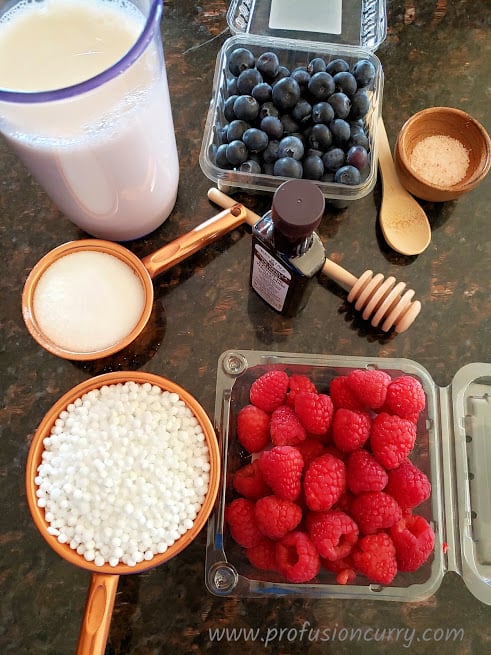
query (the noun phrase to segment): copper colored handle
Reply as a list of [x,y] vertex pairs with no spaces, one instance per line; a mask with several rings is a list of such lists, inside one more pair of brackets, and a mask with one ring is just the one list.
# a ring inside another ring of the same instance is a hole
[[118,583],[119,575],[93,573],[87,597],[84,616],[80,632],[77,651],[77,655],[104,655],[108,636]]
[[177,238],[151,254],[143,258],[142,262],[152,279],[173,266],[219,238],[241,224],[247,221],[247,213],[245,207],[233,201],[231,207],[224,210],[196,227],[187,233]]

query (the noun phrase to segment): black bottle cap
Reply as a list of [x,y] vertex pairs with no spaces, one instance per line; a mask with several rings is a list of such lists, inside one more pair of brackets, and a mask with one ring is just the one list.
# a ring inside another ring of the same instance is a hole
[[317,228],[322,218],[325,208],[325,200],[320,188],[313,182],[305,179],[295,179],[287,181],[280,185],[274,194],[272,204],[272,219],[276,229],[291,241],[299,240],[308,236]]

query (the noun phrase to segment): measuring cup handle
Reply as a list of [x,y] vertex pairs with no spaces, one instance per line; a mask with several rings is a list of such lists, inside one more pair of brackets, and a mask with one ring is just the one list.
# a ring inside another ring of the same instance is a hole
[[238,203],[202,223],[187,233],[175,239],[158,250],[142,259],[143,264],[152,278],[168,269],[216,240],[236,227],[247,221],[247,213],[245,207]]
[[77,655],[104,655],[108,636],[119,578],[119,575],[93,573],[87,597],[84,616],[80,632],[77,651]]

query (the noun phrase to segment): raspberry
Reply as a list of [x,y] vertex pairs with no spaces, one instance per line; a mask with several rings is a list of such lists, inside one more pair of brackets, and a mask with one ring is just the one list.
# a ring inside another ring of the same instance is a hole
[[307,514],[306,523],[307,531],[320,556],[329,560],[334,560],[345,557],[349,554],[357,540],[359,531],[357,526],[353,519],[344,512],[337,510],[330,510],[326,512],[311,512]]
[[259,459],[259,465],[265,481],[271,488],[276,495],[287,500],[295,501],[299,496],[301,491],[301,479],[304,466],[303,459],[299,451],[294,446],[276,446],[270,450],[262,452]]
[[264,538],[258,544],[245,550],[246,557],[253,566],[258,569],[263,570],[273,571],[277,570],[276,559],[276,542],[268,538]]
[[330,453],[327,453],[315,459],[311,462],[304,475],[304,487],[305,501],[309,509],[313,511],[328,511],[339,500],[346,487],[346,470],[345,465],[341,460]]
[[240,468],[233,474],[232,483],[233,487],[240,495],[252,500],[256,500],[271,493],[271,489],[265,482],[259,466],[259,462],[257,459]]
[[271,417],[270,430],[271,440],[273,444],[278,446],[283,445],[296,445],[305,440],[307,436],[305,429],[292,408],[287,405],[282,405],[273,411]]
[[270,413],[279,406],[285,403],[288,387],[289,380],[288,376],[284,371],[276,370],[272,370],[262,375],[251,384],[250,391],[250,402],[266,412]]
[[397,563],[399,570],[409,572],[413,572],[426,562],[433,550],[435,538],[434,532],[430,524],[422,516],[416,515],[409,515],[391,527],[390,532],[391,537],[395,546]]
[[365,534],[372,534],[381,529],[389,528],[402,518],[402,511],[397,502],[393,497],[382,491],[375,491],[373,492],[365,492],[355,497],[351,504],[350,511],[351,515],[357,524],[361,532]]
[[312,435],[320,436],[326,434],[330,426],[333,413],[333,405],[329,396],[324,394],[319,394],[311,392],[297,392],[295,399],[295,411],[305,429]]
[[255,516],[255,502],[244,498],[237,498],[227,506],[225,516],[232,537],[237,543],[245,548],[253,547],[259,543],[264,537],[258,528]]
[[350,409],[356,411],[364,409],[363,403],[358,399],[356,395],[351,389],[348,384],[346,374],[333,379],[330,384],[329,393],[335,409],[341,408]]
[[381,532],[376,534],[366,535],[359,539],[352,553],[352,559],[356,570],[363,574],[373,582],[381,584],[390,584],[394,578],[397,572],[397,564],[395,552],[395,547],[390,536],[386,532]]
[[302,455],[304,462],[305,470],[312,460],[324,453],[324,446],[318,439],[312,438],[307,438],[306,440],[296,445],[296,447]]
[[329,571],[336,574],[336,582],[343,585],[353,581],[356,576],[353,563],[350,556],[338,559],[332,561],[321,557],[321,563],[324,568]]
[[372,452],[376,459],[387,469],[392,469],[398,466],[409,454],[414,446],[416,438],[416,426],[412,421],[382,412],[375,417],[372,422],[372,426],[370,438],[370,444]]
[[385,403],[385,410],[389,413],[414,421],[419,415],[424,408],[426,403],[424,390],[419,380],[409,375],[402,375],[391,382],[388,387]]
[[431,493],[431,483],[426,474],[417,467],[407,458],[397,467],[388,472],[388,484],[384,490],[395,498],[395,499],[403,509],[411,509],[417,506],[428,498]]
[[293,408],[296,394],[302,391],[317,393],[317,390],[315,385],[307,376],[298,374],[291,374],[289,380],[289,389],[287,397],[287,404]]
[[302,510],[298,505],[291,501],[280,498],[274,495],[270,495],[262,498],[257,501],[255,507],[255,516],[257,525],[262,534],[267,537],[273,539],[280,539],[297,527],[302,519]]
[[297,583],[307,582],[313,579],[318,573],[320,569],[320,560],[318,552],[306,533],[301,531],[293,531],[288,534],[276,544],[276,558],[278,569],[287,580],[288,582]]
[[374,410],[381,408],[385,401],[388,386],[391,381],[390,375],[383,371],[371,369],[355,369],[348,374],[347,379],[347,384],[362,404],[367,408]]
[[355,494],[370,491],[382,491],[386,486],[388,479],[388,474],[384,467],[365,449],[359,449],[350,454],[347,461],[347,486],[350,491]]
[[250,453],[257,452],[264,449],[269,442],[269,436],[270,416],[261,409],[250,404],[243,407],[239,412],[237,416],[237,437],[241,445]]
[[371,418],[366,412],[355,411],[343,408],[339,408],[334,413],[332,424],[332,435],[334,443],[338,449],[344,452],[351,452],[364,445],[370,436]]

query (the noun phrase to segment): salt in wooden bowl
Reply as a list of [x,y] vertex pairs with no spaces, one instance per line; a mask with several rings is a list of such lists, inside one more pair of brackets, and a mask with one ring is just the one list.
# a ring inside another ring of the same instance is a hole
[[418,112],[408,119],[401,129],[396,142],[394,157],[397,173],[402,184],[413,195],[424,200],[438,202],[453,200],[475,188],[486,176],[491,166],[491,140],[485,128],[475,119],[467,113],[457,108],[441,107],[431,107]]

